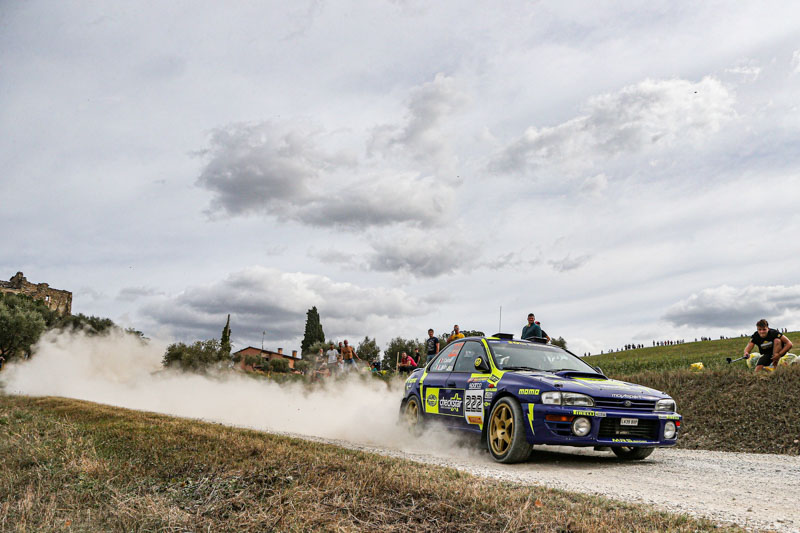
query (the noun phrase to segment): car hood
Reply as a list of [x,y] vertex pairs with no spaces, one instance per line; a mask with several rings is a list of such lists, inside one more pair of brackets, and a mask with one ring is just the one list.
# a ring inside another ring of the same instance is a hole
[[667,394],[657,390],[637,384],[610,379],[602,375],[584,372],[565,371],[553,373],[547,372],[512,371],[506,374],[510,378],[509,382],[518,380],[526,386],[535,380],[544,390],[558,390],[566,392],[573,392],[602,397],[610,397],[632,399],[655,399],[670,398]]

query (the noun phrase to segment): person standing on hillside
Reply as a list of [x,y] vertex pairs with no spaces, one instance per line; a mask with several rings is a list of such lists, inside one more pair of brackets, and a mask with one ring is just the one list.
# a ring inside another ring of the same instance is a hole
[[455,340],[465,338],[464,334],[460,332],[459,326],[457,324],[453,326],[453,331],[449,337],[448,336],[447,342],[449,343]]
[[434,335],[434,331],[431,327],[428,331],[428,337],[425,342],[426,352],[426,362],[431,361],[434,356],[439,353],[440,345],[439,338]]
[[333,342],[331,342],[329,348],[329,349],[326,353],[328,366],[330,369],[332,374],[338,372],[338,362],[340,355],[338,351],[337,351]]
[[344,369],[348,372],[355,369],[355,358],[360,360],[354,350],[349,344],[347,339],[345,339],[342,347],[341,352],[343,360]]
[[788,352],[793,345],[790,339],[775,329],[770,328],[766,319],[761,319],[756,324],[757,330],[752,336],[744,351],[744,358],[749,360],[751,351],[758,345],[760,356],[757,362],[755,370],[760,371],[766,366],[772,365],[773,367],[777,367],[779,359]]

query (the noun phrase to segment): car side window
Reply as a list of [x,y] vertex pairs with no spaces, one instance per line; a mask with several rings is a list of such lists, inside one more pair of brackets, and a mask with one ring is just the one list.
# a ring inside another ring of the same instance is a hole
[[480,343],[473,341],[468,341],[461,351],[452,372],[475,372],[474,362],[477,357],[482,357],[486,359],[485,351],[483,347]]
[[430,368],[430,372],[451,372],[456,362],[456,359],[460,350],[464,344],[464,342],[456,342],[446,347],[434,362]]

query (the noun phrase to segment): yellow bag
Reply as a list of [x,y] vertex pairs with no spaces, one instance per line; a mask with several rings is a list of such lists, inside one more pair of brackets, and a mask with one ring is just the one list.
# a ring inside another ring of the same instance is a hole
[[779,359],[778,364],[780,366],[787,366],[791,364],[797,364],[799,359],[796,355],[791,353],[787,353]]
[[758,352],[754,352],[756,353],[751,353],[750,357],[746,360],[747,366],[750,368],[754,368],[757,366],[757,362],[761,356]]
[[704,370],[704,366],[702,362],[695,362],[697,363],[692,363],[690,366],[690,370],[695,372],[699,372]]

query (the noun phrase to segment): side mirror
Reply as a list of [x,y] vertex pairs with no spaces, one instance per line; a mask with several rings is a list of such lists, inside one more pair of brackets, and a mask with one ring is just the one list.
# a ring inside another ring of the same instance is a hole
[[474,365],[476,369],[482,371],[487,372],[491,371],[487,363],[480,357],[479,357],[474,360]]
[[593,367],[596,371],[602,375],[605,375],[601,368],[598,366],[593,366]]

